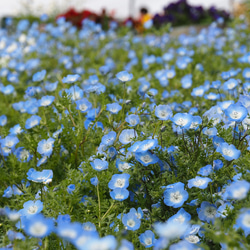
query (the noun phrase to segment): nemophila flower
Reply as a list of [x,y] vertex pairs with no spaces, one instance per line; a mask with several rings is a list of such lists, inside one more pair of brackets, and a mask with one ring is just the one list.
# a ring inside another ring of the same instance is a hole
[[53,171],[51,170],[42,170],[41,172],[39,171],[34,170],[36,169],[31,168],[27,173],[27,179],[32,181],[34,182],[46,184],[51,182],[53,177]]
[[16,221],[20,219],[20,213],[18,211],[9,209],[10,208],[6,207],[3,209],[3,213],[7,216],[10,221]]
[[154,233],[150,230],[145,231],[144,233],[140,234],[139,239],[141,244],[146,248],[148,248],[154,246],[155,241],[156,241]]
[[169,250],[193,250],[197,248],[194,246],[195,245],[185,240],[181,240],[183,241],[179,241],[178,243],[172,244],[169,248]]
[[186,212],[184,208],[181,208],[175,215],[171,216],[168,220],[169,224],[171,222],[177,222],[181,224],[186,223],[188,223],[191,219],[191,215],[187,212]]
[[94,162],[90,162],[90,163],[93,168],[94,169],[98,171],[100,171],[108,169],[108,165],[109,165],[107,161],[98,159],[95,159]]
[[32,237],[41,238],[43,238],[49,235],[54,229],[54,224],[53,220],[49,218],[45,218],[42,214],[38,214],[31,217],[24,221],[24,230],[26,234]]
[[78,74],[72,75],[70,74],[65,77],[63,77],[62,82],[64,83],[71,84],[79,80],[80,76]]
[[192,96],[197,97],[202,97],[204,95],[205,91],[205,90],[204,86],[198,86],[200,87],[193,88],[192,92],[191,93]]
[[58,81],[57,81],[53,83],[47,83],[49,82],[45,83],[44,87],[45,89],[46,90],[50,92],[52,92],[56,90],[58,85]]
[[19,213],[23,216],[32,216],[41,212],[43,208],[43,202],[42,202],[39,200],[34,201],[30,200],[26,202],[23,205],[23,209],[19,210]]
[[23,131],[20,125],[18,124],[14,126],[15,127],[10,128],[9,133],[10,131],[10,135],[17,135],[23,132]]
[[90,179],[91,184],[95,186],[97,186],[99,182],[98,178],[96,177],[94,177]]
[[133,141],[134,138],[137,137],[137,134],[135,130],[133,129],[124,129],[119,136],[119,139],[120,143],[125,144],[125,145]]
[[213,182],[212,181],[210,178],[206,177],[202,177],[196,176],[195,178],[188,180],[188,186],[189,188],[196,187],[202,189],[208,188],[207,187],[209,182]]
[[39,102],[39,106],[44,106],[45,107],[51,105],[55,98],[54,96],[44,96],[37,102]]
[[168,240],[177,239],[184,235],[189,226],[189,224],[184,222],[185,223],[179,223],[178,221],[170,220],[172,221],[167,221],[163,223],[162,222],[158,222],[154,224],[154,227],[156,232],[159,236],[164,238]]
[[82,226],[83,230],[92,232],[97,231],[96,228],[96,227],[93,223],[89,222],[85,222],[87,223],[83,223]]
[[247,237],[250,233],[250,209],[249,209],[244,208],[240,210],[240,213],[238,217],[237,218],[236,222],[236,226],[240,228],[244,231],[245,237]]
[[118,201],[122,201],[128,198],[129,196],[129,191],[125,188],[117,188],[113,189],[110,193],[111,198]]
[[0,140],[1,145],[2,149],[5,148],[5,147],[10,149],[13,150],[18,142],[19,142],[19,139],[15,136],[9,135],[11,136],[6,136],[5,138]]
[[119,248],[117,249],[120,250],[134,250],[134,246],[133,243],[132,243],[125,239],[122,239],[121,242],[121,244]]
[[27,151],[24,147],[20,147],[16,149],[14,153],[16,156],[18,160],[18,161],[23,162],[29,162],[31,160],[32,156],[28,150]]
[[5,126],[7,123],[7,119],[6,115],[2,115],[1,117],[0,115],[0,126]]
[[240,180],[235,182],[234,182],[230,184],[230,185],[226,187],[225,194],[224,192],[223,197],[226,201],[226,199],[230,199],[241,200],[246,198],[248,193],[250,189],[250,183],[244,180]]
[[114,142],[116,138],[116,132],[113,131],[109,132],[106,136],[105,134],[102,138],[102,142],[101,140],[102,144],[103,144],[107,146],[109,146],[113,145]]
[[218,89],[219,89],[221,85],[221,81],[217,80],[216,81],[212,81],[211,88]]
[[223,162],[221,160],[217,159],[218,160],[214,160],[213,163],[213,169],[216,171],[222,168],[223,166]]
[[111,179],[109,183],[108,182],[108,186],[110,189],[121,188],[127,188],[129,185],[129,181],[130,175],[126,173],[122,174],[114,174]]
[[201,168],[200,169],[198,172],[198,174],[202,175],[203,176],[207,176],[211,174],[213,170],[213,169],[212,165],[207,165]]
[[92,108],[92,103],[90,102],[85,98],[82,99],[78,100],[75,101],[75,102],[77,106],[76,107],[77,110],[79,110],[84,113],[88,111]]
[[75,189],[75,184],[70,184],[67,188],[67,192],[70,194],[72,194]]
[[73,223],[64,221],[59,223],[56,229],[56,234],[60,237],[71,242],[72,242],[80,235],[82,231],[82,227],[80,223],[76,222]]
[[211,92],[203,97],[208,100],[216,100],[220,98],[220,94],[216,94],[216,93]]
[[109,235],[102,238],[98,238],[97,236],[93,237],[89,237],[88,241],[84,244],[83,243],[82,248],[77,248],[79,249],[83,249],[100,250],[116,250],[117,244],[116,238],[112,235]]
[[30,97],[34,96],[36,93],[36,87],[32,86],[31,86],[27,88],[25,92],[26,95]]
[[50,157],[53,151],[53,148],[55,140],[56,139],[50,138],[46,140],[44,139],[38,143],[37,152],[41,154],[43,156],[45,156]]
[[217,152],[221,153],[224,158],[229,161],[231,161],[235,159],[238,159],[240,157],[241,151],[237,149],[236,148],[233,144],[229,145],[228,143],[222,143],[217,147],[216,152]]
[[138,153],[142,153],[147,151],[150,150],[155,149],[153,148],[157,147],[158,143],[158,140],[156,139],[149,139],[147,140],[141,141],[140,145],[139,146],[134,152]]
[[116,78],[117,78],[122,82],[126,82],[131,80],[132,78],[133,80],[133,74],[129,73],[126,71],[122,71],[116,74]]
[[170,186],[165,190],[163,195],[164,199],[164,203],[168,206],[170,206],[176,208],[181,207],[188,198],[189,196],[187,191],[185,190],[184,189],[184,184],[179,182],[174,184],[173,187]]
[[204,134],[210,137],[210,138],[216,136],[217,134],[217,129],[215,127],[211,128],[208,128],[206,127],[202,130],[203,134]]
[[183,76],[181,80],[182,88],[187,89],[191,87],[192,85],[192,74],[187,74],[189,75],[185,75],[184,78]]
[[9,95],[13,93],[15,89],[12,85],[8,85],[6,86],[2,86],[4,87],[0,88],[0,91],[5,95]]
[[171,107],[168,105],[158,105],[157,107],[156,105],[155,112],[156,117],[157,117],[161,120],[166,120],[170,119],[170,116],[171,118],[173,114],[172,111]]
[[111,104],[107,104],[106,106],[106,110],[110,112],[112,114],[116,114],[123,108],[117,103],[113,103]]
[[159,158],[154,154],[153,154],[149,151],[144,151],[146,152],[141,152],[135,153],[135,159],[139,162],[144,166],[146,166],[157,163],[159,160]]
[[238,82],[236,79],[230,79],[226,81],[223,85],[223,89],[224,91],[228,91],[232,90],[237,87],[239,83]]
[[124,172],[123,171],[128,169],[132,167],[132,164],[125,162],[121,161],[120,159],[116,159],[116,166],[120,172]]
[[217,209],[217,217],[226,218],[228,215],[228,211],[232,210],[235,208],[230,204],[232,203],[226,202]]
[[134,126],[135,126],[140,123],[140,119],[138,115],[132,114],[130,115],[128,115],[125,119],[126,122],[130,124],[129,125],[133,127]]
[[188,129],[190,126],[192,122],[192,116],[190,114],[184,113],[177,113],[177,115],[176,113],[172,119],[171,119],[174,123],[175,125],[180,126],[181,129]]
[[33,75],[32,80],[34,82],[42,81],[44,78],[46,74],[46,70],[41,70],[43,71],[37,72]]
[[128,213],[123,215],[122,220],[122,222],[125,227],[125,229],[135,231],[139,229],[141,224],[141,220],[137,218],[137,217],[134,212],[130,212]]
[[209,223],[211,222],[213,223],[215,219],[217,214],[217,210],[216,206],[206,201],[204,201],[201,203],[201,207],[197,209],[198,216],[200,220],[205,221]]
[[246,80],[250,80],[250,68],[245,68],[242,73],[242,75]]
[[41,118],[40,116],[34,115],[32,116],[26,120],[25,127],[26,129],[30,129],[40,124]]
[[39,167],[43,164],[47,162],[48,157],[47,156],[43,156],[37,163],[37,167]]
[[225,111],[225,115],[227,116],[230,121],[240,122],[244,120],[247,116],[248,114],[248,110],[243,105],[237,104],[231,104]]
[[249,108],[250,106],[250,96],[246,95],[240,95],[238,102],[240,104],[247,108]]
[[116,151],[115,147],[110,147],[107,152],[108,156],[111,160],[114,160],[117,154],[117,149]]
[[218,102],[217,101],[217,105],[222,109],[220,110],[225,110],[232,104],[234,104],[234,101],[232,100],[226,100],[228,101]]
[[215,149],[222,143],[224,143],[226,141],[222,138],[217,136],[213,136],[213,144]]
[[[7,232],[7,236],[10,241],[13,241],[17,239],[18,240],[25,240],[25,237],[22,233],[13,231],[14,230],[8,230]],[[1,249],[5,249],[7,248],[3,248]]]
[[82,99],[83,95],[83,90],[79,87],[76,85],[74,85],[68,89],[65,89],[65,91],[67,94],[68,95],[72,98],[70,99],[74,101]]
[[11,195],[23,195],[23,192],[19,189],[18,189],[16,185],[12,185],[12,186],[13,187],[9,186],[4,190],[4,193],[2,197],[4,197],[9,198],[13,196]]
[[199,125],[202,124],[202,118],[199,116],[192,116],[192,120],[191,124],[189,128],[192,129],[196,129],[194,130],[198,129]]

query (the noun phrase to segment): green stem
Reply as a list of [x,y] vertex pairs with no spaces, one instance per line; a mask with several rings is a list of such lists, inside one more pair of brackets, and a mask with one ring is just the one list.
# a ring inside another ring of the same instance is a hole
[[99,224],[99,228],[101,228],[101,204],[100,199],[99,188],[99,184],[97,184],[97,190],[98,204],[98,212]]

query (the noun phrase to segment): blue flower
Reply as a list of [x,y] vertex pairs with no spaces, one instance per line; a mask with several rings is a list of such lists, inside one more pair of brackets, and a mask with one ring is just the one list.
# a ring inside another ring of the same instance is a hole
[[42,81],[44,78],[46,74],[46,70],[41,70],[43,71],[38,72],[33,75],[32,80],[34,82]]
[[192,129],[198,130],[197,129],[200,127],[198,126],[202,124],[202,120],[200,116],[192,116],[192,120],[191,124],[189,128]]
[[217,159],[218,160],[214,160],[213,163],[213,169],[216,171],[222,168],[223,166],[223,162],[221,160]]
[[116,166],[120,172],[124,172],[123,171],[128,169],[132,167],[132,165],[130,163],[124,162],[119,159],[117,159],[116,162]]
[[190,114],[184,113],[177,113],[177,115],[176,113],[172,119],[171,120],[176,124],[174,125],[180,126],[181,129],[188,129],[190,126],[192,122],[192,116]]
[[198,86],[200,87],[193,88],[192,93],[191,91],[191,96],[198,97],[202,97],[204,95],[205,91],[205,90],[204,86]]
[[14,126],[15,127],[10,128],[9,133],[10,131],[10,135],[16,135],[22,133],[23,131],[20,125],[18,124]]
[[155,237],[154,233],[150,230],[145,231],[144,233],[140,234],[139,239],[141,244],[146,248],[148,248],[154,246],[156,240]]
[[97,177],[94,177],[90,179],[90,181],[92,185],[97,186],[99,182]]
[[119,141],[123,144],[127,144],[133,141],[134,138],[137,137],[137,134],[135,130],[133,129],[124,129],[121,133],[119,137]]
[[196,176],[195,178],[188,180],[188,187],[190,188],[195,187],[199,187],[197,188],[203,189],[207,188],[209,182],[213,182],[212,181],[210,178],[206,177],[202,177]]
[[55,98],[54,96],[44,96],[41,98],[42,99],[38,101],[39,106],[45,106],[43,107],[51,105]]
[[132,243],[125,239],[122,239],[121,242],[121,246],[117,249],[120,250],[134,250],[134,246],[133,243]]
[[201,207],[197,209],[199,219],[203,221],[205,221],[209,223],[211,222],[213,223],[215,219],[217,214],[217,210],[216,206],[206,201],[204,201],[201,203]]
[[25,127],[26,129],[30,129],[40,124],[41,118],[40,116],[34,115],[32,116],[26,120]]
[[158,140],[156,139],[149,139],[147,140],[141,141],[139,146],[134,152],[138,153],[142,153],[147,151],[150,150],[154,149],[158,144]]
[[105,134],[102,138],[102,142],[101,140],[102,144],[103,144],[107,146],[109,146],[113,145],[114,142],[116,138],[116,132],[113,131],[109,132],[106,136]]
[[6,115],[2,115],[1,117],[0,115],[0,126],[5,126],[7,123],[7,119]]
[[123,215],[122,220],[122,222],[126,229],[129,230],[135,231],[139,229],[141,224],[141,220],[137,218],[137,217],[134,212],[130,212],[128,213]]
[[225,115],[227,116],[230,121],[240,122],[244,120],[247,116],[248,114],[248,110],[243,105],[239,104],[231,104],[225,111]]
[[187,74],[189,75],[185,75],[184,78],[183,76],[181,80],[182,88],[187,89],[191,87],[192,85],[192,74]]
[[11,136],[6,136],[5,138],[0,140],[1,146],[3,148],[5,147],[10,149],[13,150],[18,142],[19,142],[19,139],[15,136],[9,135]]
[[144,152],[135,153],[135,159],[140,162],[143,166],[146,166],[157,163],[159,160],[159,159],[156,155],[151,153],[148,151]]
[[211,174],[213,170],[213,169],[212,165],[207,165],[203,167],[198,171],[198,175],[199,174],[203,176],[207,176]]
[[70,194],[72,194],[75,189],[75,184],[70,184],[67,188],[67,192]]
[[197,249],[194,244],[191,243],[185,240],[181,240],[183,241],[179,241],[178,243],[172,244],[169,248],[169,250],[179,250],[183,249],[188,250],[193,250]]
[[137,125],[138,123],[139,125],[140,120],[139,116],[134,114],[130,114],[132,115],[128,115],[125,120],[128,124],[129,122],[129,125],[133,127]]
[[216,152],[217,152],[221,153],[224,158],[229,161],[231,161],[235,159],[238,159],[240,157],[241,151],[236,149],[236,148],[233,144],[229,145],[228,143],[222,143],[217,147]]
[[51,182],[53,177],[53,171],[51,170],[42,170],[41,172],[39,171],[34,170],[36,169],[31,168],[27,173],[27,179],[32,181],[34,182],[46,184]]
[[47,82],[44,86],[45,90],[50,91],[48,92],[52,92],[56,90],[58,83],[58,81],[57,81],[53,83],[49,83]]
[[250,80],[250,68],[245,68],[242,73],[242,75],[246,80]]
[[37,214],[39,215],[35,215],[24,221],[24,230],[27,235],[38,238],[43,238],[49,235],[54,229],[54,224],[53,220],[49,218],[45,218],[42,214]]
[[129,196],[129,191],[125,188],[117,188],[113,189],[110,193],[111,198],[118,201],[122,201],[128,198]]
[[249,209],[244,208],[240,210],[241,213],[239,215],[236,221],[236,226],[241,228],[244,232],[246,238],[250,233],[250,209]]
[[63,84],[64,83],[66,83],[70,84],[75,82],[79,80],[80,76],[78,74],[72,75],[68,74],[70,75],[68,75],[62,79]]
[[90,162],[90,163],[93,168],[94,169],[98,171],[100,171],[108,169],[108,165],[109,165],[107,161],[98,159],[95,159],[94,162]]
[[31,160],[32,156],[29,152],[29,151],[24,148],[24,147],[20,147],[16,149],[14,153],[18,159],[18,161],[23,162],[29,162]]
[[163,195],[164,199],[164,203],[168,206],[170,206],[176,208],[181,207],[188,198],[189,196],[187,191],[185,190],[184,189],[184,184],[180,182],[173,184],[172,188],[170,185],[169,185],[166,190],[165,190]]
[[78,100],[75,101],[75,102],[77,106],[76,109],[79,110],[84,113],[88,111],[92,108],[92,103],[90,102],[85,98]]
[[108,186],[110,189],[121,188],[127,188],[129,185],[129,181],[130,175],[126,173],[122,174],[114,174],[111,179],[109,183],[108,182]]
[[184,208],[181,208],[175,215],[171,216],[168,220],[168,222],[176,222],[181,224],[186,223],[188,223],[191,219],[191,215],[187,212],[186,212]]
[[226,218],[228,215],[228,211],[232,210],[235,208],[230,204],[232,203],[226,202],[217,209],[217,217]]
[[217,129],[215,127],[211,128],[208,128],[206,127],[202,130],[203,134],[204,134],[210,137],[210,138],[216,136],[217,134]]
[[37,152],[41,154],[43,156],[45,156],[50,157],[53,151],[53,148],[55,140],[56,139],[50,138],[46,140],[44,139],[38,143]]
[[155,109],[155,115],[161,120],[169,120],[170,118],[170,116],[171,118],[173,114],[171,109],[169,105],[158,105]]
[[23,205],[23,209],[19,210],[19,213],[23,216],[27,216],[27,217],[36,215],[37,214],[41,212],[43,208],[43,202],[42,202],[39,200],[34,201],[30,200],[26,202]]
[[129,81],[133,78],[133,74],[129,73],[126,71],[122,71],[116,74],[116,79],[117,77],[120,81],[125,82]]
[[226,187],[225,193],[223,195],[224,200],[229,199],[241,200],[246,198],[248,193],[250,189],[250,183],[244,180],[240,180],[235,182],[234,182],[230,184],[230,185]]
[[224,83],[223,86],[224,91],[228,91],[232,90],[237,87],[239,83],[238,82],[236,79],[230,79]]
[[110,112],[112,114],[116,114],[123,108],[117,103],[113,103],[111,104],[107,104],[106,106],[106,110]]

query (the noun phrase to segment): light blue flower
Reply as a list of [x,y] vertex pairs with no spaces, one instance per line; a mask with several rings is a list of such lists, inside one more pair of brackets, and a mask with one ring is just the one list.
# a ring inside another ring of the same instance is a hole
[[240,157],[241,153],[241,151],[237,149],[236,148],[233,144],[229,145],[228,143],[222,143],[217,147],[216,152],[217,152],[221,153],[224,158],[229,161],[231,161],[235,159],[238,159]]
[[34,115],[32,116],[26,120],[25,127],[26,129],[30,129],[40,124],[41,118],[40,116]]
[[42,170],[41,172],[39,171],[34,170],[36,169],[31,168],[27,173],[27,179],[32,181],[34,182],[46,184],[51,182],[53,177],[53,171],[51,170],[45,169],[47,170]]
[[110,112],[112,114],[116,114],[123,108],[117,103],[113,103],[111,104],[107,104],[106,106],[106,110]]
[[168,206],[170,206],[176,208],[181,207],[188,198],[189,196],[187,191],[185,190],[184,189],[184,184],[180,182],[173,184],[173,186],[169,185],[168,186],[164,192],[163,196],[164,198],[164,203]]
[[155,237],[154,233],[150,230],[146,230],[144,233],[140,234],[139,239],[141,244],[146,248],[148,248],[154,246],[156,240]]
[[123,144],[127,144],[133,141],[134,138],[137,137],[137,134],[135,130],[133,129],[124,129],[121,133],[119,137],[119,141]]
[[95,159],[94,162],[90,162],[90,163],[93,168],[94,169],[98,171],[100,171],[108,169],[108,165],[109,165],[107,161],[98,159]]
[[113,145],[114,142],[116,138],[116,132],[113,131],[109,132],[106,136],[105,134],[102,138],[102,142],[101,140],[102,144],[103,144],[107,146],[109,146]]
[[108,186],[110,189],[121,188],[127,188],[129,185],[129,181],[130,175],[126,173],[122,173],[124,174],[114,174],[111,179],[109,183],[108,182]]
[[176,124],[174,125],[180,126],[181,129],[188,129],[190,126],[192,122],[192,116],[190,114],[184,113],[177,113],[177,115],[176,113],[172,119],[171,120]]
[[129,196],[129,191],[125,188],[117,188],[113,189],[110,193],[111,198],[118,201],[122,201],[128,198]]
[[141,224],[141,220],[137,218],[137,217],[134,212],[130,212],[128,213],[123,215],[122,220],[122,222],[126,229],[129,230],[135,231],[139,229]]
[[126,122],[130,124],[129,125],[133,127],[137,125],[138,123],[139,125],[140,120],[139,116],[134,114],[130,114],[132,115],[128,115],[125,119]]
[[24,221],[24,230],[27,235],[38,238],[43,238],[49,235],[54,229],[54,224],[53,220],[49,218],[45,218],[42,214],[37,214],[39,215],[35,215]]
[[244,208],[240,210],[240,213],[236,221],[236,226],[241,228],[244,232],[246,238],[250,233],[250,209],[249,209]]
[[44,106],[45,107],[51,105],[55,98],[54,96],[43,96],[39,101],[38,100],[39,106]]
[[184,208],[181,208],[175,215],[171,216],[168,220],[168,222],[177,222],[181,224],[186,223],[188,223],[191,219],[191,215],[187,212],[186,212]]
[[7,123],[7,119],[6,115],[2,115],[1,117],[0,115],[0,126],[5,126]]
[[42,81],[44,78],[46,74],[46,70],[41,70],[43,71],[38,72],[33,75],[32,80],[34,82]]
[[203,176],[207,176],[211,174],[213,170],[213,169],[212,165],[207,165],[203,167],[198,171],[198,175],[199,174]]
[[245,180],[240,180],[235,182],[234,182],[230,184],[230,185],[226,187],[225,193],[223,195],[224,200],[229,199],[241,200],[246,198],[248,193],[250,189],[250,183]]
[[71,84],[79,80],[80,76],[78,74],[72,75],[70,74],[68,75],[62,79],[63,84],[64,83]]
[[159,160],[159,158],[154,154],[150,153],[150,151],[147,151],[143,152],[135,153],[135,159],[140,162],[143,166],[146,166],[157,163]]
[[227,116],[230,121],[240,122],[244,120],[247,116],[248,114],[248,110],[243,105],[239,104],[231,104],[225,111],[225,115]]
[[131,81],[129,80],[133,79],[133,74],[129,73],[126,71],[122,71],[116,74],[116,79],[117,77],[120,81],[124,82]]
[[173,114],[172,110],[169,105],[158,105],[155,109],[155,115],[161,120],[169,120],[172,116]]
[[88,111],[92,108],[92,103],[90,102],[85,98],[82,99],[78,100],[75,101],[75,102],[77,106],[76,107],[77,110],[79,110],[84,113]]
[[46,140],[44,139],[38,143],[37,152],[41,154],[43,156],[45,156],[50,157],[53,151],[53,148],[55,140],[56,139],[50,138]]
[[209,182],[213,182],[212,181],[210,178],[206,177],[202,177],[196,176],[195,178],[188,180],[188,186],[189,188],[196,187],[202,189],[208,188],[207,187]]
[[211,222],[213,223],[215,219],[217,214],[217,210],[216,206],[206,201],[204,201],[201,203],[201,207],[197,209],[198,216],[200,220],[205,221],[209,223]]
[[43,202],[39,201],[41,200],[36,200],[34,201],[30,200],[26,202],[23,205],[23,209],[19,210],[19,213],[23,216],[30,217],[28,216],[33,216],[41,212],[43,208]]

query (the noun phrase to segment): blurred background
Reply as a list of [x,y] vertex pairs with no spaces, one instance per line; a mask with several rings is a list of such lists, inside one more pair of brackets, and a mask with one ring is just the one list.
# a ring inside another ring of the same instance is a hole
[[138,28],[138,23],[142,26],[151,26],[160,27],[169,22],[173,26],[177,26],[195,24],[208,24],[215,20],[222,18],[223,22],[228,20],[232,17],[247,13],[248,9],[246,3],[248,0],[166,0],[0,0],[0,21],[10,17],[38,17],[45,13],[53,20],[63,17],[78,27],[82,26],[83,20],[87,18],[99,23],[103,26],[109,26],[111,21],[115,21],[120,24],[129,25]]

